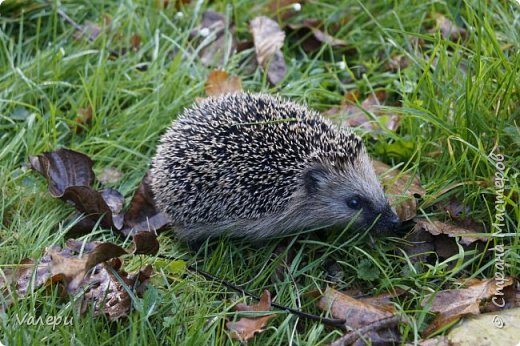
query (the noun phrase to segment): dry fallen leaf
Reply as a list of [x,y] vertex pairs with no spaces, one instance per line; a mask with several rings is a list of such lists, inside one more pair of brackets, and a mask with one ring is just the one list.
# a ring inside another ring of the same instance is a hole
[[88,41],[93,41],[98,37],[101,32],[102,28],[96,23],[86,20],[81,27],[81,29],[74,32],[73,37],[75,40],[79,40],[83,37],[86,37]]
[[[95,178],[92,168],[92,162],[88,156],[68,149],[61,148],[53,152],[48,152],[35,156],[29,157],[31,168],[37,171],[47,179],[49,193],[54,197],[67,201],[72,202],[79,212],[85,214],[90,222],[86,222],[83,224],[93,226],[101,217],[101,226],[108,228],[120,229],[122,226],[122,217],[120,213],[123,203],[123,197],[118,191],[111,189],[106,189],[100,192],[93,189],[91,185]],[[79,227],[74,230],[80,232]],[[88,226],[86,230],[88,233]]]
[[434,237],[430,233],[420,230],[415,229],[414,231],[406,235],[404,239],[406,243],[401,244],[400,247],[407,255],[412,263],[428,263],[429,258],[435,251]]
[[447,337],[445,336],[437,336],[429,339],[425,339],[421,340],[416,344],[407,343],[406,346],[454,346],[450,344]]
[[278,84],[285,76],[287,72],[287,69],[281,49],[283,46],[285,37],[285,33],[280,28],[277,22],[265,16],[260,16],[253,19],[250,23],[250,30],[253,36],[257,60],[259,64],[267,73],[268,80],[274,85]]
[[64,194],[67,187],[72,186],[90,186],[94,180],[94,173],[92,170],[92,161],[87,155],[67,149],[62,148],[52,152],[46,152],[37,156],[29,156],[31,168],[43,175],[47,180],[49,193],[54,197],[61,198]]
[[297,32],[298,35],[304,39],[302,46],[306,52],[311,53],[316,51],[320,49],[324,44],[330,46],[334,48],[345,48],[349,46],[346,41],[336,38],[328,34],[321,30],[323,26],[322,21],[314,19],[306,19],[301,23],[297,23],[289,24],[288,27],[293,30]]
[[376,174],[379,176],[386,193],[387,194],[391,205],[395,207],[397,214],[402,222],[413,219],[416,215],[417,204],[415,198],[424,196],[425,192],[421,185],[418,177],[413,178],[408,174],[400,174],[401,172],[397,169],[391,170],[391,167],[377,160],[373,160],[373,163]]
[[[84,213],[90,217],[97,219],[103,214],[102,225],[106,227],[114,227],[113,214],[117,214],[121,209],[117,210],[118,203],[122,206],[122,196],[116,190],[107,190],[101,193],[94,190],[90,187],[94,179],[94,174],[92,170],[92,162],[88,156],[68,149],[61,148],[53,152],[48,152],[35,156],[29,157],[31,168],[43,175],[47,179],[49,193],[54,197],[69,201],[73,203],[79,211]],[[118,197],[121,201],[115,202]]]
[[497,312],[468,317],[462,323],[457,325],[449,331],[446,337],[449,341],[451,345],[462,346],[507,345],[518,346],[520,343],[520,316],[520,307],[514,309],[502,310]]
[[[103,262],[122,263],[117,257],[127,254],[157,254],[158,246],[157,240],[148,231],[146,235],[134,236],[133,250],[126,250],[116,244],[105,242],[85,242],[72,239],[67,240],[67,246],[62,249],[57,246],[48,247],[44,256],[37,261],[26,259],[13,269],[8,271],[7,280],[0,280],[0,291],[4,297],[2,299],[10,304],[14,299],[9,287],[13,287],[17,294],[17,298],[23,298],[40,287],[58,285],[64,288],[64,292],[73,296],[85,290],[89,292],[93,287],[99,287],[99,273],[107,270]],[[121,271],[117,275],[123,279],[134,278],[126,283],[133,289],[136,278]],[[117,278],[110,273],[105,273],[105,279],[113,281]],[[130,307],[125,305],[125,311],[129,311]],[[144,270],[151,273],[151,267]],[[118,271],[120,266],[112,269]],[[105,291],[111,287],[106,286]],[[101,300],[97,304],[101,306]],[[144,281],[138,278],[140,282]]]
[[409,66],[411,62],[409,58],[407,56],[399,54],[394,54],[390,59],[390,60],[385,63],[385,69],[390,71],[394,71],[395,72],[403,69]]
[[82,284],[86,274],[93,267],[100,263],[127,253],[125,250],[119,246],[112,243],[96,242],[86,243],[72,239],[68,239],[66,248],[62,249],[56,246],[47,249],[47,255],[52,259],[49,268],[52,275],[56,275],[60,274],[64,277],[68,293],[74,294]]
[[[438,260],[439,258],[446,259],[451,257],[459,253],[459,246],[454,238],[444,234],[434,235],[423,228],[416,226],[412,233],[407,235],[405,239],[408,242],[400,246],[406,253],[409,256],[412,263],[425,263]],[[462,244],[465,250],[469,250],[466,245]]]
[[150,186],[151,180],[150,170],[148,171],[141,182],[130,203],[130,205],[124,216],[124,228],[120,231],[126,235],[132,232],[136,233],[144,231],[148,231],[152,230],[156,232],[167,226],[169,221],[166,215],[158,210],[153,199],[153,193]]
[[470,207],[464,204],[465,203],[457,198],[458,197],[453,196],[447,201],[443,200],[433,205],[437,208],[436,209],[444,211],[447,215],[449,217],[451,226],[457,227],[463,229],[470,231],[473,233],[487,233],[486,229],[486,225],[482,222],[477,221],[471,217],[472,211]]
[[150,180],[149,173],[145,176],[133,198],[127,211],[123,216],[122,209],[124,202],[124,197],[115,189],[105,189],[101,191],[97,191],[90,186],[95,178],[92,168],[92,161],[86,155],[67,149],[60,149],[56,151],[44,153],[30,158],[31,168],[37,171],[47,179],[51,195],[66,201],[72,202],[78,211],[86,216],[72,227],[69,234],[75,236],[90,232],[99,220],[102,227],[118,230],[127,236],[131,231],[135,233],[152,230],[156,232],[168,224],[168,219],[166,215],[158,211],[153,200],[153,196],[150,186]]
[[140,35],[136,34],[133,34],[130,39],[130,41],[131,47],[134,52],[138,51],[140,48],[142,39],[141,39]]
[[[356,299],[344,293],[340,292],[328,287],[319,301],[318,306],[321,310],[330,313],[332,317],[345,320],[346,329],[354,329],[354,331],[367,326],[375,324],[380,321],[388,320],[395,316],[396,312],[395,307],[387,302],[386,298],[382,299],[364,300]],[[386,326],[382,329],[373,329],[366,332],[363,336],[364,340],[370,340],[374,343],[381,340],[385,340],[389,342],[399,342],[400,335],[397,329],[397,323],[394,323],[389,326]],[[342,344],[339,341],[335,344]]]
[[92,106],[88,106],[87,108],[79,108],[77,112],[78,114],[76,118],[74,120],[75,125],[70,127],[74,132],[75,133],[80,133],[82,130],[84,126],[86,126],[90,125],[92,121],[92,117],[93,113]]
[[[109,320],[114,321],[127,317],[132,308],[132,295],[134,294],[142,298],[147,283],[152,273],[152,267],[148,265],[136,272],[129,274],[121,270],[122,263],[117,257],[112,260],[104,263],[96,267],[88,281],[88,285],[83,298],[81,306],[81,312],[84,313],[93,306],[94,316],[106,315]],[[128,292],[129,289],[134,292]]]
[[467,38],[467,33],[465,29],[461,28],[455,24],[453,22],[443,15],[438,13],[432,14],[436,22],[435,30],[440,31],[441,35],[444,39],[448,39],[453,41],[457,41],[462,38],[463,39]]
[[209,73],[207,80],[205,84],[205,91],[207,96],[215,96],[223,94],[241,92],[242,90],[241,79],[237,76],[229,76],[226,71],[218,70],[214,70]]
[[[226,323],[226,327],[230,331],[232,339],[237,339],[242,342],[246,342],[255,336],[255,334],[262,332],[269,319],[276,317],[276,314],[271,313],[267,315],[255,317],[243,317],[234,323],[230,321]],[[271,311],[271,297],[269,291],[265,290],[261,296],[259,303],[250,306],[242,303],[235,306],[235,311],[248,311],[252,312]]]
[[467,216],[471,213],[471,209],[467,206],[463,204],[463,202],[458,200],[455,196],[452,196],[448,202],[438,203],[436,205],[438,208],[444,210],[448,215],[452,219],[458,222],[466,220]]
[[104,185],[108,185],[115,184],[119,182],[123,176],[123,173],[119,170],[115,168],[111,167],[108,167],[104,168],[100,176],[96,179]]
[[483,300],[490,299],[498,293],[505,287],[513,285],[514,280],[509,277],[499,284],[499,281],[494,278],[483,280],[472,280],[470,287],[459,289],[452,289],[441,291],[424,298],[420,305],[427,306],[431,304],[431,311],[440,313],[428,326],[423,332],[423,336],[428,336],[445,325],[455,321],[468,314],[478,315],[480,312],[480,305]]
[[133,246],[130,252],[134,254],[138,254],[155,255],[159,252],[159,243],[155,234],[151,232],[140,232],[133,235]]
[[205,11],[202,16],[202,24],[190,32],[190,38],[193,40],[197,39],[199,43],[197,49],[202,63],[207,66],[215,65],[222,66],[227,60],[237,49],[234,26],[227,23],[226,17],[220,13],[212,11]]
[[[370,120],[362,110],[352,104],[347,104],[343,107],[343,111],[351,116],[345,121],[348,126],[357,127],[361,126],[369,129],[374,129],[369,123]],[[369,112],[375,113],[376,107],[380,106],[385,100],[387,96],[385,91],[380,90],[372,93],[366,98],[361,102],[361,108]]]
[[435,236],[442,234],[448,235],[449,237],[453,237],[460,236],[461,238],[460,242],[465,245],[468,245],[478,240],[482,241],[486,241],[490,238],[481,236],[475,233],[481,233],[483,230],[470,229],[442,222],[437,220],[430,222],[426,220],[417,220],[416,228],[422,229],[430,233]]
[[0,312],[1,312],[15,301],[15,297],[21,299],[33,292],[34,289],[42,286],[52,276],[48,268],[49,264],[51,260],[49,256],[41,260],[37,263],[29,258],[22,259],[19,264],[10,268],[1,267],[0,270],[4,275],[0,275],[0,294],[2,303],[0,306]]
[[329,312],[334,318],[345,319],[348,327],[356,329],[376,321],[390,317],[395,313],[395,308],[390,304],[375,305],[356,299],[334,289],[328,287],[318,303],[318,307],[323,311]]
[[395,313],[395,309],[392,304],[391,299],[398,297],[406,293],[406,291],[397,287],[393,292],[383,292],[377,295],[358,298],[359,301],[373,305],[378,306],[380,309],[385,310],[391,313]]
[[112,214],[112,223],[118,230],[122,228],[123,224],[123,216],[121,213],[124,203],[124,196],[118,191],[114,189],[107,188],[100,191],[103,200],[109,208]]
[[342,101],[342,105],[350,105],[355,103],[358,102],[360,96],[360,92],[359,89],[352,89],[354,90],[346,91],[344,94]]
[[[62,199],[72,202],[78,211],[82,213],[94,222],[101,218],[101,226],[107,228],[120,229],[121,225],[121,218],[119,217],[117,208],[113,211],[105,199],[106,197],[116,199],[118,198],[122,201],[111,203],[111,206],[116,207],[122,203],[123,196],[118,192],[114,190],[104,190],[101,193],[88,186],[71,186],[66,189]],[[113,195],[118,193],[118,196]]]

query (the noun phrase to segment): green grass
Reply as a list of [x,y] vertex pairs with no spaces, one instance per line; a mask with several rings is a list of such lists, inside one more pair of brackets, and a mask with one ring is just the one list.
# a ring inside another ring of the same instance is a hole
[[[494,220],[494,166],[488,155],[496,145],[504,155],[511,186],[507,191],[506,253],[507,275],[520,275],[520,250],[518,194],[520,86],[520,7],[513,1],[358,1],[320,1],[308,1],[293,21],[309,18],[322,18],[328,27],[347,15],[351,17],[335,36],[347,41],[358,53],[346,57],[326,45],[315,54],[307,55],[294,35],[289,34],[283,49],[289,72],[281,85],[272,88],[261,71],[248,68],[248,62],[254,59],[254,50],[246,50],[230,58],[223,68],[241,77],[246,90],[277,93],[322,111],[339,104],[345,91],[358,88],[364,95],[383,88],[402,104],[385,110],[401,115],[401,128],[397,134],[386,132],[375,142],[366,135],[368,148],[375,158],[419,174],[427,193],[418,210],[418,217],[446,218],[431,206],[454,197],[471,207],[471,217],[489,226]],[[159,137],[177,114],[197,97],[204,96],[204,83],[210,68],[203,66],[190,47],[188,35],[207,6],[200,1],[183,8],[184,16],[177,19],[173,6],[159,11],[153,1],[113,2],[96,1],[64,1],[59,7],[78,23],[88,20],[100,23],[104,14],[112,17],[112,30],[92,43],[72,39],[74,29],[57,15],[57,3],[22,13],[14,8],[0,19],[0,215],[0,266],[17,264],[24,257],[39,258],[47,245],[64,245],[64,234],[71,224],[65,221],[74,209],[48,195],[44,180],[24,166],[30,156],[65,146],[85,153],[94,160],[96,174],[109,165],[122,171],[125,177],[115,186],[129,199],[145,173]],[[223,239],[196,254],[169,236],[161,236],[161,254],[198,260],[200,268],[237,283],[257,294],[268,288],[279,303],[319,314],[307,292],[327,287],[326,262],[337,260],[345,276],[335,284],[338,289],[361,288],[371,295],[401,286],[413,294],[396,301],[396,307],[413,323],[400,326],[405,340],[413,343],[433,316],[419,304],[427,293],[456,287],[455,280],[464,277],[493,277],[494,256],[475,249],[438,262],[411,265],[400,251],[394,250],[400,243],[398,238],[372,240],[347,233],[318,237],[306,234],[291,240],[292,262],[285,264],[283,256],[274,257],[275,240],[260,249],[241,241]],[[55,293],[39,290],[0,315],[0,341],[7,345],[24,344],[106,345],[117,344],[185,345],[232,344],[225,331],[225,319],[233,319],[232,302],[241,297],[192,273],[174,274],[158,269],[146,296],[125,323],[112,323],[89,316],[80,319],[73,303],[61,301]],[[333,341],[341,333],[281,312],[250,345],[315,345]],[[227,13],[237,25],[237,34],[241,39],[249,38],[247,22],[258,14],[263,7],[244,0],[225,1],[213,1],[209,8]],[[462,43],[448,41],[427,29],[435,25],[431,13],[442,13],[468,29],[468,39]],[[44,316],[60,314],[73,318],[73,326],[33,327],[16,325],[16,318],[35,311]],[[108,59],[109,50],[127,45],[133,32],[142,36],[141,50],[116,59]],[[70,129],[80,108],[93,107],[93,123],[77,135]],[[396,53],[409,57],[411,65],[399,72],[384,71],[384,63]],[[122,242],[109,231],[98,229],[83,239]],[[413,148],[393,156],[383,154],[389,144]],[[134,258],[128,264],[132,270],[154,258]],[[426,41],[421,49],[410,43],[410,36]],[[283,278],[272,279],[272,275],[280,266],[286,270]],[[337,63],[343,61],[348,65],[343,71]],[[501,240],[489,240],[488,249]],[[146,72],[135,68],[145,62]]]

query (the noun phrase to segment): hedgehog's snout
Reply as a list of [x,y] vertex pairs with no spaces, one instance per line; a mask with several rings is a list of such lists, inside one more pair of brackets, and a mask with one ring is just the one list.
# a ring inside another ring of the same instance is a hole
[[392,233],[398,230],[401,224],[400,218],[398,216],[390,207],[387,207],[381,214],[375,226],[375,230],[379,233]]
[[393,231],[397,230],[401,224],[400,220],[397,214],[395,214],[392,210],[392,214],[388,219],[388,228]]

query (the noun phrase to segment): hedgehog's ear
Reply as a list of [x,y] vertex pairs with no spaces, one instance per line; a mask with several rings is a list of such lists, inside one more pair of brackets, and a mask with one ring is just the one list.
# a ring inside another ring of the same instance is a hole
[[316,192],[327,183],[327,170],[321,164],[317,164],[310,167],[304,171],[303,178],[304,186],[307,192],[307,193],[311,194]]

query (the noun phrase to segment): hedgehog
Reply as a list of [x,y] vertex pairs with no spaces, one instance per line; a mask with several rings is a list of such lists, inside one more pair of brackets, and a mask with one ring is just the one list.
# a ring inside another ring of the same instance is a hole
[[381,234],[396,230],[400,223],[398,217],[388,203],[361,138],[347,128],[337,127],[314,111],[296,103],[265,94],[235,93],[206,99],[183,112],[162,136],[152,163],[152,189],[157,207],[168,216],[178,238],[195,243],[224,234],[256,241],[308,230],[352,226]]

